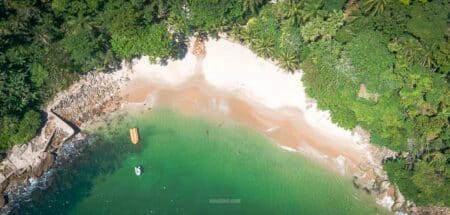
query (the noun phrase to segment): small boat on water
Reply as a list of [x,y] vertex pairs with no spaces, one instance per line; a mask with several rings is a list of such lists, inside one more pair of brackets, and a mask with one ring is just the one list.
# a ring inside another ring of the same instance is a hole
[[139,135],[138,128],[131,128],[129,131],[130,135],[130,139],[133,144],[138,144],[139,142]]
[[134,167],[135,173],[138,177],[139,176],[142,174],[142,167],[140,166],[136,166]]

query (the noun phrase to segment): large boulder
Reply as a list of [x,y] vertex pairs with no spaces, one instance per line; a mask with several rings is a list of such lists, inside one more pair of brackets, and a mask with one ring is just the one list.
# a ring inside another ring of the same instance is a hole
[[6,199],[4,195],[0,195],[0,208],[3,207],[6,203],[7,205],[7,203]]
[[38,158],[32,167],[31,176],[35,178],[39,177],[53,165],[55,158],[54,154],[46,152],[42,152],[39,160]]

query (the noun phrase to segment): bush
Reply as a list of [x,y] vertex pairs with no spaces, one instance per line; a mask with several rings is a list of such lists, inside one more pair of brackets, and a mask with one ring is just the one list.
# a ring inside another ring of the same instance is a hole
[[345,58],[349,59],[350,63],[355,69],[353,75],[357,77],[359,81],[360,81],[366,85],[368,89],[380,93],[384,92],[385,88],[379,80],[381,80],[381,75],[387,70],[391,70],[394,63],[394,57],[387,48],[388,38],[378,32],[369,30],[360,33],[345,46],[343,54]]
[[347,1],[348,0],[325,0],[324,3],[323,10],[332,11],[341,11],[344,7]]
[[35,111],[27,111],[22,119],[10,116],[3,117],[0,121],[0,149],[4,150],[16,144],[20,144],[28,141],[35,136],[37,131],[41,125],[41,119],[39,114]]
[[426,156],[421,160],[418,163],[415,167],[415,171],[411,171],[406,168],[406,161],[402,159],[387,162],[384,167],[388,174],[389,179],[397,185],[403,194],[414,201],[418,206],[426,206],[431,204],[446,207],[450,206],[450,186],[448,186],[448,182],[450,179],[450,173],[449,156],[438,152]]
[[411,14],[411,19],[407,23],[407,30],[420,39],[421,42],[429,45],[438,44],[444,41],[447,30],[448,3],[448,2],[440,0],[442,1],[434,1],[426,4],[416,3],[409,7],[412,7]]

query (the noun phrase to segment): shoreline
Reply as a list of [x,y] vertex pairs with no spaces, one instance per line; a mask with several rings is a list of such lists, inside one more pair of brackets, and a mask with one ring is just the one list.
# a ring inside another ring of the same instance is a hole
[[379,149],[369,143],[369,138],[366,132],[360,128],[349,131],[343,129],[332,123],[328,112],[318,110],[315,103],[307,97],[301,82],[301,71],[293,74],[285,73],[272,62],[259,58],[247,48],[239,44],[223,39],[205,42],[206,56],[197,58],[190,52],[183,60],[170,62],[167,66],[151,65],[145,57],[138,60],[133,61],[132,72],[129,76],[130,80],[124,88],[122,95],[129,105],[125,105],[125,109],[144,107],[161,106],[169,107],[188,115],[201,115],[218,120],[228,118],[255,129],[282,148],[289,151],[299,153],[322,164],[346,177],[353,177],[355,186],[376,196],[378,204],[391,210],[404,210],[407,204],[403,197],[396,187],[388,182],[386,173],[382,169],[383,160],[396,154],[386,149]]
[[[314,102],[306,96],[301,80],[301,73],[289,74],[282,71],[272,62],[259,58],[244,46],[224,39],[205,42],[206,52],[205,58],[198,58],[189,51],[183,60],[169,61],[167,66],[150,64],[146,57],[133,61],[132,72],[125,67],[113,73],[105,74],[96,74],[81,80],[65,91],[58,94],[50,104],[47,112],[55,111],[64,121],[72,123],[82,130],[94,122],[124,110],[130,111],[160,105],[172,107],[186,114],[203,114],[218,118],[226,116],[259,131],[285,150],[301,153],[310,158],[317,160],[349,177],[353,177],[355,186],[372,193],[377,199],[377,203],[393,211],[409,211],[411,204],[406,202],[396,187],[389,183],[381,163],[389,153],[369,144],[367,136],[360,135],[362,130],[347,131],[338,127],[332,123],[327,112],[318,110]],[[53,134],[49,136],[45,131],[53,120],[49,119],[41,134],[30,142],[36,142],[53,139]],[[106,86],[103,90],[91,90],[96,89],[98,82]],[[90,98],[90,94],[96,94],[100,100]],[[85,104],[74,98],[83,96]],[[60,139],[60,145],[73,135],[69,135],[66,139]],[[25,165],[25,172],[34,170]],[[54,154],[59,150],[55,147]],[[50,168],[51,164],[43,172]]]

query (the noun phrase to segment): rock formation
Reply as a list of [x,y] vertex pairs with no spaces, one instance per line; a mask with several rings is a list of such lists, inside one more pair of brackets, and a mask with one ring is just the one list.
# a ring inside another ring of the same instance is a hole
[[[65,142],[76,134],[83,123],[91,122],[106,113],[112,112],[120,107],[119,89],[123,82],[124,82],[121,71],[113,73],[90,73],[84,76],[70,88],[58,94],[48,106],[45,111],[47,115],[46,123],[37,136],[27,143],[14,146],[8,153],[5,159],[0,162],[0,185],[3,196],[14,190],[19,186],[25,185],[29,183],[29,178],[35,178],[39,177],[52,166],[58,149]],[[5,204],[5,198],[0,198],[0,203]]]

